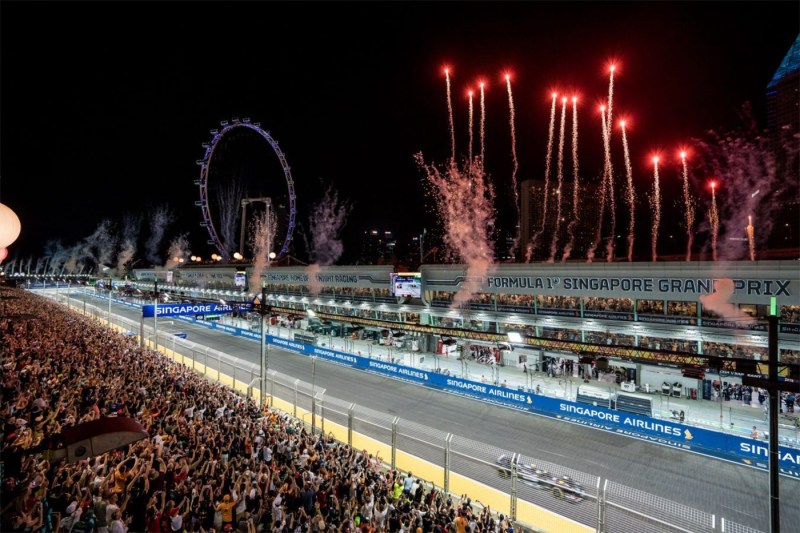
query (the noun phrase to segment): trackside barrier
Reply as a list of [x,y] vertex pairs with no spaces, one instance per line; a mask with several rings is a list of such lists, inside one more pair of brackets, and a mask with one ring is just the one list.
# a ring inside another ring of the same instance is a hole
[[[706,532],[761,533],[755,529],[735,523],[672,501],[581,472],[458,436],[334,398],[319,389],[312,395],[313,385],[274,371],[268,371],[267,389],[271,406],[304,422],[314,431],[323,431],[336,439],[380,458],[392,467],[429,481],[456,496],[466,494],[475,502],[510,517],[524,528],[536,531],[589,533],[655,532]],[[249,363],[172,336],[168,342],[157,346],[159,352],[211,379],[257,399],[260,391],[237,373],[259,374]],[[112,317],[111,327],[123,333],[138,323],[119,317]],[[95,308],[86,314],[103,323],[108,323],[102,309]],[[81,305],[66,304],[77,312],[82,313]],[[567,486],[553,480],[571,480]],[[509,458],[507,468],[501,457]],[[154,345],[148,337],[147,346]]]

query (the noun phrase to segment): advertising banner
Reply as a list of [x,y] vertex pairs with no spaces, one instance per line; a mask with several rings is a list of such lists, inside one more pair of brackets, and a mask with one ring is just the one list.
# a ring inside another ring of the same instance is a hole
[[[225,304],[209,303],[189,304],[178,303],[174,304],[158,304],[157,309],[157,317],[181,316],[230,313],[234,311],[252,311],[252,304]],[[155,316],[155,304],[150,304],[142,306],[143,317],[147,318]]]

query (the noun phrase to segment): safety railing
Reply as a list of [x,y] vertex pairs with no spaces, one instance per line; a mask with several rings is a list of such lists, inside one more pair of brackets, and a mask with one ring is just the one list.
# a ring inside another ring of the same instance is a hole
[[[272,370],[265,377],[270,405],[303,421],[312,432],[323,432],[356,448],[377,456],[389,467],[413,474],[456,496],[467,495],[475,502],[510,517],[524,528],[536,530],[611,533],[636,532],[710,532],[759,533],[758,529],[736,523],[688,506],[589,474],[416,423],[331,396],[322,388]],[[259,366],[167,334],[160,336],[158,349],[166,355],[205,376],[247,395],[258,397]],[[109,319],[102,306],[87,304],[84,312],[80,303],[62,301],[77,311],[101,321]],[[111,314],[111,326],[123,333],[139,331],[140,323]],[[152,345],[153,328],[144,327],[145,341]]]

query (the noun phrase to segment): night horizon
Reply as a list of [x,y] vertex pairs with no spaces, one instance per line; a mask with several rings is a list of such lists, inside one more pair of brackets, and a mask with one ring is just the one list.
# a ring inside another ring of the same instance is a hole
[[[481,4],[462,4],[457,13],[444,13],[445,5],[374,4],[369,8],[380,21],[368,26],[349,20],[355,6],[316,4],[312,14],[284,3],[261,8],[282,15],[259,30],[237,27],[238,15],[260,11],[248,5],[195,4],[191,11],[199,18],[213,10],[215,21],[186,22],[171,8],[150,21],[151,5],[137,3],[124,24],[95,27],[79,15],[87,4],[47,4],[52,20],[33,18],[33,7],[4,2],[2,62],[3,151],[1,200],[17,212],[23,224],[20,238],[9,250],[9,259],[41,256],[46,242],[59,240],[68,248],[87,236],[107,217],[121,230],[122,216],[167,203],[178,217],[161,242],[162,260],[171,238],[187,232],[191,250],[206,258],[212,253],[197,202],[198,161],[212,130],[237,116],[257,122],[279,142],[291,167],[297,192],[298,226],[306,229],[311,206],[321,199],[324,187],[331,184],[353,206],[343,231],[344,251],[339,264],[358,261],[362,231],[390,230],[405,243],[426,228],[429,234],[440,232],[415,154],[422,152],[427,162],[445,164],[450,148],[443,67],[450,67],[457,153],[466,156],[467,90],[486,80],[486,169],[496,194],[497,236],[511,236],[514,223],[508,107],[504,75],[509,73],[514,93],[519,181],[543,178],[551,91],[579,98],[581,180],[597,183],[604,167],[598,106],[606,99],[608,65],[617,64],[612,150],[618,188],[616,233],[626,232],[628,216],[622,201],[624,174],[617,118],[626,118],[637,204],[636,258],[649,256],[647,195],[652,189],[652,155],[660,152],[663,207],[661,254],[681,255],[684,239],[679,150],[687,148],[698,227],[706,218],[709,174],[699,164],[697,139],[708,139],[708,130],[725,132],[746,126],[740,111],[749,105],[759,130],[765,129],[765,89],[798,34],[797,4],[787,3],[709,4],[492,4],[498,16],[488,20],[481,16]],[[278,162],[266,143],[238,153],[270,168]],[[68,29],[55,22],[64,10],[74,10],[76,22]],[[295,230],[296,255],[305,260],[302,234]],[[112,15],[124,13],[118,6],[91,6]],[[747,23],[752,27],[746,38],[730,35]],[[283,188],[283,175],[270,172],[274,187]],[[708,244],[704,233],[696,238],[698,254]],[[617,261],[624,257],[624,237],[616,250]],[[571,167],[566,167],[566,184],[571,183]],[[138,31],[150,25],[143,42]],[[146,222],[139,237],[147,238]],[[552,30],[527,30],[549,25]]]

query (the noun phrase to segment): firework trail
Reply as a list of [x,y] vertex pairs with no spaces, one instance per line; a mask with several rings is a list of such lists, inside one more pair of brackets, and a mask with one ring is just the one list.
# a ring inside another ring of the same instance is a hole
[[474,116],[473,108],[473,92],[471,89],[468,93],[469,97],[469,137],[468,158],[469,164],[472,165],[473,161],[473,114]]
[[608,189],[609,210],[611,217],[611,234],[606,246],[607,254],[607,261],[613,261],[615,244],[616,222],[615,193],[613,167],[611,159],[610,145],[611,127],[611,123],[607,121],[606,128],[606,145],[607,159],[606,182]]
[[754,231],[754,227],[752,224],[752,215],[748,215],[748,224],[745,229],[746,229],[748,241],[749,249],[749,253],[750,261],[755,261],[755,250]]
[[177,235],[171,242],[168,251],[168,257],[165,266],[166,269],[174,268],[191,256],[188,240],[188,233]]
[[262,272],[269,267],[270,263],[269,254],[272,249],[276,233],[277,225],[277,219],[272,209],[266,209],[253,219],[251,223],[250,240],[251,248],[253,252],[253,263],[252,274],[250,278],[249,291],[254,294],[260,293],[262,286]]
[[610,128],[613,123],[612,120],[613,95],[614,85],[614,76],[615,66],[611,65],[609,69],[610,70],[609,85],[608,95],[607,110],[607,126]]
[[482,81],[480,84],[480,105],[481,109],[480,128],[480,154],[481,166],[483,166],[485,158],[485,120],[486,116],[485,111],[485,99],[484,84]]
[[117,243],[117,239],[113,232],[113,227],[111,221],[106,219],[102,221],[91,235],[86,238],[86,245],[85,249],[87,252],[86,256],[93,258],[98,265],[110,266],[113,254]]
[[629,229],[627,241],[628,243],[628,254],[627,252],[628,261],[631,262],[633,253],[635,222],[635,190],[633,185],[632,172],[632,167],[630,159],[630,155],[625,126],[626,122],[623,120],[621,123],[624,158],[627,180],[627,196],[629,211]]
[[512,179],[512,186],[514,193],[514,202],[516,214],[516,229],[513,246],[511,253],[515,256],[519,241],[520,208],[519,201],[519,193],[517,183],[517,172],[519,167],[516,149],[515,111],[510,80],[510,75],[506,74],[505,78],[507,83],[507,87],[509,107],[509,119],[511,138],[511,149],[513,162]]
[[653,157],[654,171],[654,192],[651,200],[653,212],[653,223],[651,233],[652,237],[651,252],[652,261],[655,262],[657,259],[657,243],[661,214],[661,204],[658,165],[659,157]]
[[[602,235],[602,227],[605,214],[606,204],[606,195],[608,176],[608,158],[606,158],[602,178],[601,187],[599,188],[600,196],[600,204],[598,220],[595,238],[587,252],[587,262],[591,263],[594,259],[596,249],[600,242]],[[604,147],[608,147],[608,135],[606,119],[605,106],[601,106],[601,130]]]
[[449,69],[445,69],[446,81],[446,91],[448,110],[449,120],[449,124],[451,140],[451,162],[455,163],[455,138],[454,127],[453,110],[451,94],[451,87],[449,73]]
[[219,234],[223,257],[228,260],[236,249],[237,233],[237,224],[240,218],[240,212],[242,200],[245,195],[245,184],[243,179],[237,175],[230,181],[220,186],[216,191],[216,201],[219,218]]
[[534,249],[538,247],[539,240],[544,230],[547,217],[548,203],[549,179],[551,170],[553,146],[553,139],[555,128],[556,104],[557,93],[553,92],[552,97],[551,112],[550,117],[547,149],[545,175],[545,180],[543,197],[542,226],[540,230],[532,237],[532,242],[527,245],[525,261],[530,263]]
[[317,294],[321,291],[322,285],[317,279],[316,274],[322,266],[328,266],[334,264],[341,256],[343,252],[343,245],[340,234],[351,211],[351,205],[346,201],[340,201],[337,192],[330,185],[325,191],[322,199],[313,207],[309,222],[309,229],[311,236],[311,240],[308,253],[313,264],[306,269],[309,276],[309,289],[312,294]]
[[453,309],[458,308],[466,304],[474,293],[480,290],[482,282],[493,269],[493,245],[489,233],[489,228],[494,222],[494,190],[481,166],[476,167],[470,176],[452,163],[442,170],[424,161],[423,155],[419,153],[415,158],[429,185],[445,230],[444,241],[450,252],[467,265],[466,276],[453,300]]
[[689,186],[688,171],[685,152],[681,152],[683,187],[683,192],[685,205],[685,209],[687,237],[687,249],[686,260],[687,262],[691,261],[691,252],[693,241],[694,211],[694,205],[692,195],[691,197]]
[[709,220],[712,232],[712,257],[713,261],[717,261],[717,243],[719,227],[719,215],[716,198],[715,190],[716,182],[711,182],[712,196],[712,203],[709,215]]
[[145,244],[146,252],[146,258],[154,265],[161,265],[159,253],[159,248],[167,226],[174,221],[174,216],[169,208],[165,204],[154,208],[149,215],[150,225],[150,235]]
[[745,106],[740,113],[742,124],[731,130],[717,132],[709,131],[706,136],[695,141],[704,171],[708,176],[714,176],[717,183],[725,183],[725,194],[718,197],[718,260],[735,260],[748,257],[747,245],[739,239],[742,229],[748,225],[747,214],[759,221],[758,237],[764,241],[771,235],[776,221],[780,220],[777,211],[787,198],[797,199],[799,194],[798,159],[800,146],[796,132],[785,130],[777,132],[777,138],[767,132],[760,130],[749,106]]
[[568,227],[569,241],[565,248],[562,258],[562,262],[566,261],[570,256],[572,248],[574,244],[575,230],[579,220],[579,211],[578,207],[579,197],[579,172],[578,149],[578,129],[577,106],[577,98],[573,96],[572,100],[573,108],[572,137],[572,154],[573,176],[572,218]]
[[548,262],[554,262],[558,244],[558,240],[560,229],[560,225],[562,214],[562,203],[563,171],[564,142],[565,130],[566,108],[567,97],[562,97],[562,106],[560,119],[558,152],[557,167],[557,203],[555,231],[552,239],[550,255]]
[[122,275],[134,257],[136,252],[136,244],[138,239],[139,229],[141,222],[141,215],[128,214],[123,217],[122,226],[122,242],[120,250],[117,256],[117,265],[116,269],[118,275]]

